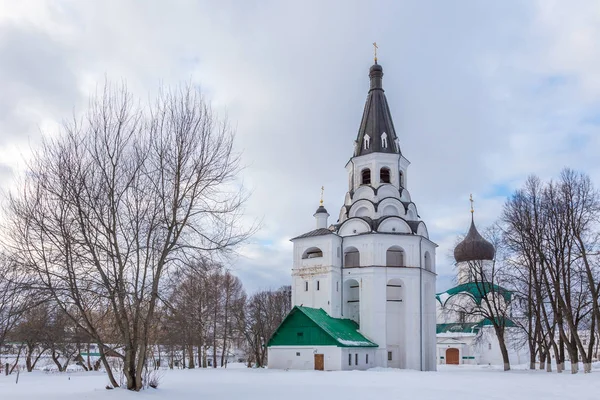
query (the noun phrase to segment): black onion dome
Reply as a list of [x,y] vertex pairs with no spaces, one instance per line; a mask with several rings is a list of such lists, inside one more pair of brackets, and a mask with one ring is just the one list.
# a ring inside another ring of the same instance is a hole
[[454,257],[457,262],[461,262],[481,260],[493,260],[495,255],[495,250],[494,246],[480,235],[475,226],[473,219],[472,219],[470,228],[468,233],[464,240],[458,244],[454,250]]
[[324,213],[328,214],[327,210],[323,207],[325,206],[320,205],[316,211],[315,214]]

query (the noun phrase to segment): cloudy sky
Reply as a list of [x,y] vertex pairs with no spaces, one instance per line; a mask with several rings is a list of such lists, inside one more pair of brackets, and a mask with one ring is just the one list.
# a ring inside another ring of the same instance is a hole
[[247,166],[242,179],[253,192],[247,214],[263,220],[263,228],[243,250],[231,266],[242,279],[249,292],[290,283],[291,238],[314,228],[313,212],[318,205],[321,185],[326,187],[325,204],[335,222],[347,187],[345,164],[350,157],[368,88],[368,69],[372,63],[372,41],[379,43],[379,60],[385,70],[384,85],[404,154],[412,162],[408,176],[409,189],[433,240],[440,244],[437,255],[438,288],[447,288],[454,274],[450,254],[453,243],[469,226],[469,192],[476,198],[476,220],[482,228],[498,218],[505,198],[532,173],[551,179],[566,165],[587,172],[600,185],[599,144],[600,107],[600,4],[596,1],[408,1],[248,0],[194,1],[70,1],[0,0],[0,187],[8,190],[24,161],[43,135],[55,133],[61,120],[84,110],[90,94],[103,79],[126,80],[131,90],[145,98],[161,85],[190,81],[200,85],[217,110],[236,126],[238,147]]

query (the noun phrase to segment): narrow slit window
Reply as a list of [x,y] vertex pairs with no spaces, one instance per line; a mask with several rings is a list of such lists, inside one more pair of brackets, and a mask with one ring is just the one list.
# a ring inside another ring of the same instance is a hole
[[308,291],[308,281],[305,281],[305,291]]
[[388,351],[388,361],[392,361],[392,352],[390,351]]
[[316,284],[316,290],[319,291],[320,289],[320,281],[317,281]]
[[355,357],[355,365],[358,365],[358,355],[356,352]]
[[365,360],[366,364],[370,363],[369,362],[369,355],[367,352]]
[[349,354],[348,363],[349,366],[353,365],[352,364],[352,354]]

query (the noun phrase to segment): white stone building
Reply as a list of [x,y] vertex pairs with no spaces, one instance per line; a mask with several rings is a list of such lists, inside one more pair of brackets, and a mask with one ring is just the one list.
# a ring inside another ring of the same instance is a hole
[[[510,314],[511,291],[495,284],[491,276],[492,266],[495,255],[494,246],[479,234],[472,219],[468,235],[455,247],[454,254],[457,270],[457,281],[458,285],[436,295],[437,333],[437,359],[439,364],[479,364],[502,365],[503,360],[497,336],[490,320],[482,316],[490,313],[476,311],[486,306],[484,297],[495,297],[495,304],[505,311],[505,316]],[[523,334],[510,319],[506,318],[504,323],[505,329],[505,339],[511,364],[518,364],[528,362],[529,357],[527,349],[522,346],[525,341]],[[474,277],[475,272],[478,276]]]
[[[373,351],[369,366],[391,367],[424,370],[436,370],[435,333],[436,325],[435,302],[435,254],[437,245],[430,240],[425,223],[421,220],[408,190],[409,162],[402,152],[382,85],[383,69],[376,61],[369,71],[370,87],[353,154],[346,166],[348,177],[348,190],[336,223],[329,225],[328,220],[329,215],[322,203],[315,213],[316,229],[294,238],[292,298],[293,305],[323,310],[333,319],[350,319],[356,322],[359,333],[378,347],[373,350],[354,345],[356,359],[362,359],[358,351]],[[316,361],[302,364],[306,368],[321,367],[319,340],[296,343],[304,332],[298,331],[295,339],[292,327],[284,322],[269,344],[269,367],[280,367],[284,365],[296,365],[289,358],[304,357],[301,351],[289,351],[289,347],[311,349]],[[347,354],[340,351],[341,362],[330,362],[331,369],[339,369],[339,365],[355,368]],[[343,341],[336,345],[344,348]]]

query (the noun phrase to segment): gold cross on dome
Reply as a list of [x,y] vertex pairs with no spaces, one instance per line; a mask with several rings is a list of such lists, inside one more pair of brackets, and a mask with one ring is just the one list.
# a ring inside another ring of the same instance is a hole
[[322,186],[321,189],[321,193],[320,206],[323,206],[323,200],[324,190],[324,186]]
[[474,205],[473,207],[474,202],[472,194],[470,194],[471,211],[471,213],[474,213]]
[[377,51],[378,47],[376,43],[377,42],[373,42],[374,50],[374,60],[376,64],[377,62]]

